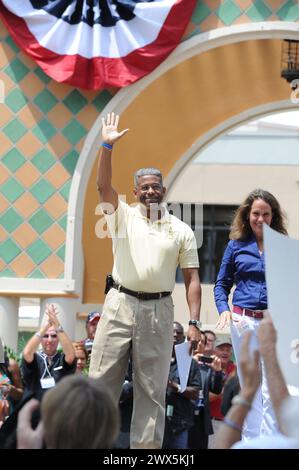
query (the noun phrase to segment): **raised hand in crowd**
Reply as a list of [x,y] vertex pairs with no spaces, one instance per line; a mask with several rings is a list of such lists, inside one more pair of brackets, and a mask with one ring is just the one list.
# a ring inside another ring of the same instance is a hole
[[269,391],[273,407],[278,423],[279,429],[283,431],[280,416],[280,410],[282,401],[290,395],[280,367],[278,361],[276,350],[277,334],[270,315],[266,313],[263,320],[260,323],[257,333],[259,342],[260,352],[264,362],[267,380],[269,387]]
[[33,398],[25,404],[21,410],[18,415],[17,434],[17,449],[41,449],[43,444],[43,425],[41,420],[34,430],[31,423],[33,412],[39,408],[40,402]]
[[47,304],[46,306],[45,313],[48,317],[49,321],[50,324],[55,327],[55,328],[59,326],[59,322],[57,317],[58,313],[58,311],[57,307],[53,304]]
[[229,449],[233,444],[241,439],[242,427],[245,419],[250,409],[257,390],[261,382],[261,373],[259,364],[260,356],[258,351],[254,351],[250,354],[249,346],[250,338],[252,333],[248,331],[244,334],[240,354],[240,368],[242,373],[243,385],[239,394],[232,401],[232,405],[216,435],[215,444],[215,448],[222,449]]

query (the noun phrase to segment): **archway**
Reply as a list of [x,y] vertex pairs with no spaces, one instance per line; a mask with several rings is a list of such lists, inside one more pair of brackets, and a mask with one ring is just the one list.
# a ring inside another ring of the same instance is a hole
[[[288,86],[280,77],[280,40],[248,40],[257,37],[293,37],[298,24],[285,25],[267,22],[267,30],[263,30],[259,24],[249,25],[246,32],[244,26],[231,28],[235,30],[230,37],[226,32],[221,39],[219,29],[216,37],[204,43],[202,36],[190,40],[178,48],[176,65],[173,57],[150,76],[128,89],[120,91],[106,108],[105,113],[111,110],[122,113],[122,124],[131,128],[129,135],[119,143],[114,152],[114,183],[120,193],[126,195],[129,202],[132,185],[132,174],[136,167],[149,164],[159,166],[167,177],[170,184],[183,166],[201,146],[231,127],[254,117],[274,110],[291,109],[295,106],[287,99],[291,93]],[[81,246],[81,229],[85,259],[84,291],[83,302],[102,302],[105,273],[110,269],[112,259],[109,240],[97,240],[93,231],[97,220],[94,211],[98,201],[95,188],[96,152],[99,139],[100,120],[96,121],[88,137],[74,177],[70,198],[68,234],[69,241],[66,256],[66,277],[80,281],[83,263],[78,256]],[[86,194],[84,205],[79,195]],[[222,41],[226,45],[219,47]],[[143,163],[139,163],[141,154]]]

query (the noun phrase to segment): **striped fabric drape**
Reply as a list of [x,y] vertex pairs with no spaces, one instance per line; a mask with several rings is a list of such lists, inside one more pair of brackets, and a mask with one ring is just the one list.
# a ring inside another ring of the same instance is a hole
[[196,4],[196,0],[14,0],[0,0],[0,15],[11,35],[20,48],[39,64],[43,71],[56,81],[87,89],[100,89],[108,87],[123,87],[133,83],[153,70],[166,58],[179,43]]

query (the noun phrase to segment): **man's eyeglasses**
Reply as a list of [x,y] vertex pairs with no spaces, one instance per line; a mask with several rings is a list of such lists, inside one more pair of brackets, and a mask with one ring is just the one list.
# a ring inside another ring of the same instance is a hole
[[44,336],[43,334],[43,339],[48,339],[49,337],[55,339],[57,338],[57,334],[45,334]]

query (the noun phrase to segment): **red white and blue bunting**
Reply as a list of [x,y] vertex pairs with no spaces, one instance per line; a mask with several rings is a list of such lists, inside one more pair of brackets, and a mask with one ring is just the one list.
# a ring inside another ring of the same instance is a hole
[[20,48],[39,64],[43,71],[56,81],[67,83],[73,86],[88,89],[100,89],[108,87],[123,87],[133,83],[155,69],[173,50],[179,43],[189,21],[197,0],[26,0],[0,0],[0,16],[6,25],[11,35]]

